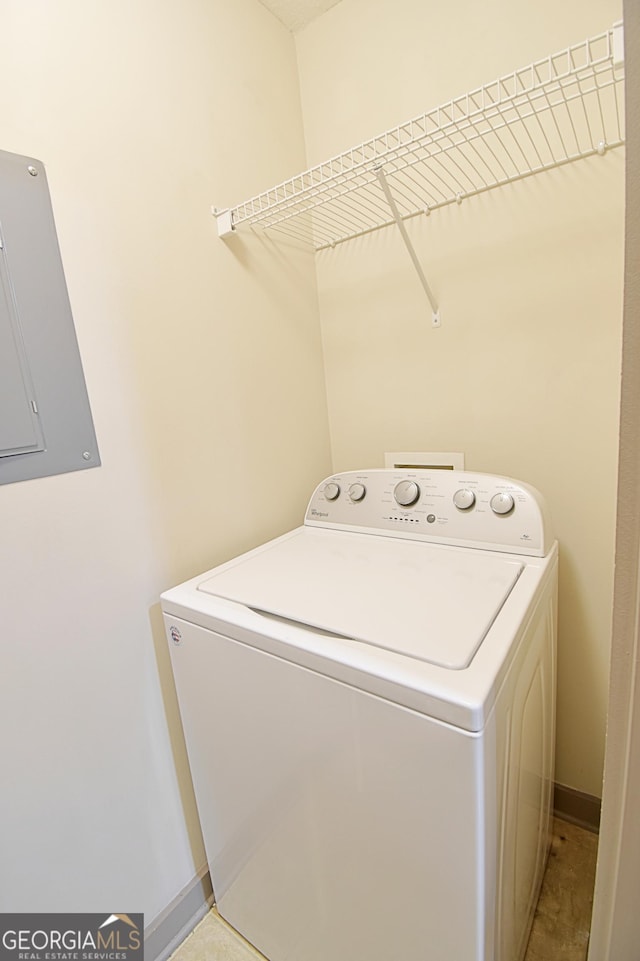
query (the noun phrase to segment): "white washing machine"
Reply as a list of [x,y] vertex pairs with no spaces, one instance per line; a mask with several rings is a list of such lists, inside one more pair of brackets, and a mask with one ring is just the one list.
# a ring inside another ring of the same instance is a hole
[[466,472],[386,470],[340,473],[323,482],[312,495],[303,526],[163,594],[162,603],[184,731],[215,896],[220,914],[272,961],[518,961],[524,952],[547,853],[554,746],[557,550],[542,499],[532,488],[509,479]]

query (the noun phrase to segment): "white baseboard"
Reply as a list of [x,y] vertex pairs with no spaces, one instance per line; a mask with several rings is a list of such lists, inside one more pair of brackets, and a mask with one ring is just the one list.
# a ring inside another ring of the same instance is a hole
[[214,900],[210,876],[205,865],[201,870],[157,917],[145,928],[144,943],[145,961],[166,961],[209,910]]

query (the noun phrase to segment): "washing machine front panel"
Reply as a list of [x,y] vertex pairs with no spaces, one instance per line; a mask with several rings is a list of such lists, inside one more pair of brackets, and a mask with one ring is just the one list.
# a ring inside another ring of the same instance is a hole
[[485,781],[494,777],[484,764],[482,739],[203,628],[167,616],[167,626],[181,631],[180,645],[172,644],[172,661],[216,901],[221,914],[272,961],[387,961],[391,958],[423,958],[433,961],[477,961],[493,931],[486,932],[487,900],[492,904],[496,865],[486,861],[483,837],[491,836],[493,827],[482,822],[487,813]]

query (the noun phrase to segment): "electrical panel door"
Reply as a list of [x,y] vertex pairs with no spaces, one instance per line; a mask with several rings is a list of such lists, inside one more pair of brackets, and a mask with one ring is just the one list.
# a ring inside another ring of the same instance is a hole
[[100,461],[57,238],[44,165],[32,158],[0,151],[0,484],[98,466]]

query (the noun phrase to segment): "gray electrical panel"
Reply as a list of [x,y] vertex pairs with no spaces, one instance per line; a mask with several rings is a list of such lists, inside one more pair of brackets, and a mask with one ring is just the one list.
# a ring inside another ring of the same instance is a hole
[[98,466],[100,461],[59,250],[44,166],[34,159],[0,151],[0,484],[7,483]]

